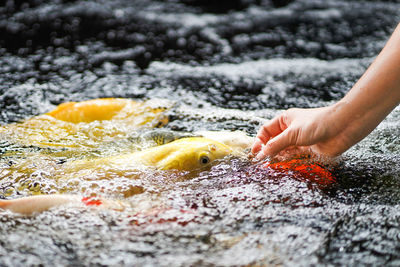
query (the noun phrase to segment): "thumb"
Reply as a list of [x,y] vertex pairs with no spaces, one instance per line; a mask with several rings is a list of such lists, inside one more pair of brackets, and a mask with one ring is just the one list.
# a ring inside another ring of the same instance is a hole
[[[263,157],[268,156],[273,157],[281,151],[285,149],[290,146],[295,144],[294,135],[293,131],[289,128],[287,128],[280,134],[269,140],[266,145],[262,148],[262,151]],[[258,156],[257,154],[257,158],[261,158]]]

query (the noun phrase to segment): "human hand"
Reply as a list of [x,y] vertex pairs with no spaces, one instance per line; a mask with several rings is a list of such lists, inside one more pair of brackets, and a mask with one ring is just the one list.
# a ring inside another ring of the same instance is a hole
[[272,157],[283,151],[291,154],[312,153],[329,156],[336,156],[342,153],[369,134],[400,102],[400,23],[382,51],[368,69],[342,100],[331,106],[313,109],[289,109],[282,114],[267,122],[260,129],[252,148],[252,153],[257,154],[256,158],[260,160],[267,156]]
[[355,137],[358,127],[356,121],[351,127],[347,127],[345,118],[341,118],[341,112],[337,112],[341,107],[334,105],[328,107],[309,109],[290,109],[286,111],[264,124],[259,130],[252,148],[252,153],[256,155],[256,159],[260,160],[268,156],[273,157],[277,155],[288,154],[316,154],[334,157],[341,154],[358,141]]

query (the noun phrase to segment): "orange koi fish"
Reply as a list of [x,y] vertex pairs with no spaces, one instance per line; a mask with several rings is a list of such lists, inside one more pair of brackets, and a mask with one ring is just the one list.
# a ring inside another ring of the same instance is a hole
[[264,168],[268,168],[285,173],[292,172],[299,178],[304,181],[312,182],[322,186],[327,186],[333,184],[336,180],[336,179],[329,170],[325,169],[324,167],[317,163],[311,163],[304,160],[298,159],[292,159],[292,160],[274,163],[267,163],[263,165]]

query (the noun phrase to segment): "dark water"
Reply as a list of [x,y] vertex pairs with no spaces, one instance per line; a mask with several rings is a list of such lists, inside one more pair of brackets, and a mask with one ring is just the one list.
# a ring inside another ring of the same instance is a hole
[[[261,0],[212,2],[203,0],[165,1],[90,1],[44,0],[16,1],[7,0],[0,3],[0,120],[4,125],[51,110],[58,103],[103,97],[166,98],[175,102],[167,128],[180,131],[209,130],[242,130],[254,135],[263,118],[270,118],[282,109],[293,107],[311,107],[327,105],[341,98],[364,71],[382,47],[399,21],[400,5],[399,1],[273,1]],[[400,109],[396,108],[372,134],[345,154],[333,170],[339,182],[331,188],[324,189],[286,175],[275,177],[274,173],[254,168],[239,160],[226,161],[188,181],[172,181],[167,177],[149,178],[142,183],[144,190],[130,200],[149,206],[162,202],[163,209],[149,214],[134,214],[127,212],[87,210],[71,207],[57,209],[28,218],[2,212],[0,218],[0,266],[42,265],[104,265],[171,266],[210,265],[222,266],[267,265],[305,266],[314,265],[353,265],[400,266]],[[137,181],[128,181],[125,186],[136,186]],[[8,182],[1,180],[2,191]]]

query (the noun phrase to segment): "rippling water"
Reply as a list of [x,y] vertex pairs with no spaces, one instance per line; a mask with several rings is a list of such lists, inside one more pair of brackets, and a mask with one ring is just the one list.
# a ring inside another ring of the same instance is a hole
[[[175,104],[167,113],[171,121],[164,128],[179,131],[216,130],[242,130],[253,136],[262,121],[289,107],[313,107],[327,105],[341,98],[364,71],[382,47],[399,20],[399,1],[223,1],[217,5],[200,0],[168,1],[17,1],[7,0],[0,5],[0,118],[3,125],[23,120],[49,111],[59,103],[103,97],[122,97],[140,99],[164,98]],[[57,157],[62,158],[65,151],[38,150],[33,146],[1,143],[1,196],[7,198],[31,194],[36,190],[50,193],[59,190],[76,193],[94,194],[123,199],[132,203],[132,208],[123,212],[89,209],[78,206],[62,207],[30,217],[23,217],[7,212],[0,213],[0,265],[8,266],[27,265],[159,265],[164,266],[215,265],[219,266],[258,265],[400,265],[400,253],[400,109],[396,108],[371,135],[344,154],[332,169],[338,183],[326,189],[291,175],[254,167],[244,159],[227,159],[188,180],[182,180],[179,173],[149,172],[136,179],[116,174],[110,179],[95,181],[78,177],[51,185],[51,172],[40,167]],[[26,167],[25,184],[16,189],[15,182],[21,178],[5,173],[11,164],[4,151],[11,148]],[[126,138],[103,146],[105,155],[136,148]],[[75,156],[96,155],[100,150],[75,151]]]

